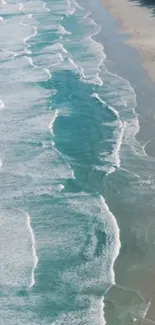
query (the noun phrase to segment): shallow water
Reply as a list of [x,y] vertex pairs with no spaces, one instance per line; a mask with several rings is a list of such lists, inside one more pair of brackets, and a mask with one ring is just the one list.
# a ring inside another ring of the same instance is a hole
[[[143,197],[146,201],[149,186],[148,202],[153,199],[154,183],[152,177],[154,173],[154,160],[148,157],[143,146],[134,138],[139,130],[138,118],[135,110],[137,105],[135,92],[128,81],[108,71],[105,65],[104,47],[93,38],[101,29],[95,22],[92,15],[85,8],[85,2],[82,7],[73,1],[33,1],[15,2],[9,1],[1,3],[1,30],[0,39],[1,43],[0,108],[1,117],[0,121],[1,135],[0,141],[1,179],[1,263],[0,274],[1,308],[0,324],[14,325],[23,324],[104,324],[104,297],[108,289],[115,283],[114,264],[127,231],[127,223],[121,235],[121,243],[117,221],[127,206],[132,207],[133,216],[144,212]],[[126,287],[126,275],[120,279]],[[137,220],[137,229],[141,221],[145,224],[145,219]],[[141,196],[134,197],[140,187]],[[144,313],[149,305],[142,303],[143,307]],[[144,238],[142,233],[136,234],[137,238]],[[116,283],[121,284],[117,274]]]

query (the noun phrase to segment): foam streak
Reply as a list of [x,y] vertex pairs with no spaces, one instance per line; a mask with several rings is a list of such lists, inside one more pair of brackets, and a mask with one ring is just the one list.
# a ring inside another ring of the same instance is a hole
[[49,70],[50,69],[44,68],[44,71],[47,73],[48,77],[46,81],[50,80],[52,76]]
[[5,108],[5,105],[3,101],[1,99],[0,101],[0,110]]
[[38,262],[38,258],[36,254],[36,249],[35,238],[33,230],[31,226],[31,221],[30,217],[26,212],[27,220],[27,226],[31,237],[32,249],[32,253],[34,261],[34,265],[32,269],[31,278],[30,287],[34,286],[35,282],[34,272]]
[[103,212],[107,214],[109,218],[108,217],[108,221],[112,229],[111,229],[113,233],[114,246],[113,253],[113,259],[111,265],[111,270],[113,277],[113,284],[115,284],[115,280],[114,265],[116,259],[119,254],[120,249],[121,245],[120,238],[120,232],[116,219],[112,213],[109,209],[108,205],[107,205],[103,196],[100,196],[100,198],[103,208]]
[[58,110],[55,110],[54,116],[53,117],[48,127],[49,127],[50,131],[52,135],[53,137],[54,135],[53,126],[55,121],[58,116],[59,115]]
[[47,6],[46,2],[43,3],[43,8],[48,12],[50,12],[50,10]]

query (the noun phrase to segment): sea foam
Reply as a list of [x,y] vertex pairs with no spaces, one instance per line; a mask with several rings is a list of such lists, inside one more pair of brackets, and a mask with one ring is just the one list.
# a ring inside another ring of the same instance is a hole
[[0,100],[0,110],[5,108],[5,104],[4,104],[3,100]]
[[[119,114],[117,110],[111,106],[107,105],[105,101],[103,101],[97,93],[94,93],[90,96],[96,98],[100,103],[104,105],[104,109],[107,108],[112,112],[117,119],[118,121],[118,125],[116,125],[116,129],[114,133],[116,141],[115,145],[112,151],[112,153],[109,153],[104,159],[112,163],[113,165],[112,167],[108,167],[107,175],[115,171],[115,167],[119,168],[121,163],[120,156],[120,151],[123,139],[124,132],[126,127],[126,123],[125,121],[121,121],[120,118]],[[104,165],[103,167],[103,171],[105,169]]]
[[32,253],[34,261],[34,267],[33,265],[31,276],[30,287],[34,286],[35,282],[35,274],[34,276],[36,265],[37,267],[38,259],[36,252],[36,248],[35,237],[31,224],[31,220],[30,216],[26,213],[25,212],[27,219],[27,226],[31,237],[32,247]]
[[53,137],[54,135],[54,130],[53,129],[54,123],[59,114],[59,111],[56,109],[54,113],[53,117],[48,127],[49,127],[50,131],[52,135]]
[[111,256],[112,260],[111,265],[111,272],[113,276],[113,283],[111,284],[115,284],[115,280],[114,265],[116,259],[119,254],[120,249],[121,245],[120,238],[120,232],[116,219],[110,210],[108,206],[103,197],[104,196],[100,196],[100,199],[103,206],[102,205],[102,209],[104,216],[106,213],[107,217],[107,223],[108,223],[110,227],[111,235],[112,236],[114,241],[113,246],[113,248],[111,252]]

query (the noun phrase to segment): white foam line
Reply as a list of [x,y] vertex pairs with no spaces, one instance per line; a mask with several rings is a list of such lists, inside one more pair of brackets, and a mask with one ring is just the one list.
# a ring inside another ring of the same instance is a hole
[[104,301],[104,297],[101,297],[100,302],[100,313],[102,320],[102,324],[105,325],[106,325],[105,316],[104,318],[105,315],[104,310],[105,306]]
[[50,12],[50,10],[47,6],[47,3],[45,1],[43,4],[43,8],[48,12]]
[[[129,82],[129,81],[121,77],[116,74],[114,74],[108,71],[107,68],[104,67],[106,72],[110,75],[113,76],[117,77],[120,80],[124,82],[125,82],[126,85],[125,90],[131,91],[130,92],[131,95],[132,93],[133,103],[131,103],[132,107],[131,109],[133,113],[134,117],[135,119],[136,117],[136,126],[135,130],[132,131],[132,142],[133,140],[135,141],[136,134],[139,132],[140,128],[138,117],[138,115],[135,110],[136,106],[137,108],[137,104],[136,95],[134,89]],[[130,124],[127,120],[126,126],[124,127],[125,135],[124,133],[124,138],[125,140],[128,139],[128,135],[125,134],[128,133],[128,129],[130,128]],[[137,139],[136,142],[137,143],[140,145],[140,148],[145,156],[148,156],[145,150],[145,145],[143,148],[140,143]],[[136,149],[133,142],[133,144],[131,144],[131,140],[130,142],[130,146],[136,155],[140,155],[139,154],[136,150]],[[127,107],[128,105],[128,103],[127,102],[123,104]],[[129,139],[131,139],[131,133],[130,131],[130,135]],[[126,127],[126,131],[125,129]]]
[[149,299],[147,306],[145,310],[142,318],[145,319],[148,311],[151,304],[151,301]]
[[75,179],[75,177],[74,172],[69,164],[65,159],[63,155],[64,154],[60,154],[62,153],[55,147],[55,144],[53,140],[52,142],[52,146],[53,148],[63,160],[64,162],[68,167],[71,172],[71,178],[74,179]]
[[[26,47],[24,51],[26,54],[31,54],[31,51],[27,49],[32,46],[28,44],[27,45],[27,41],[33,37],[37,34],[37,27],[35,26],[33,26],[34,32],[30,35],[27,37],[23,39],[23,43],[24,43]],[[22,21],[18,22],[22,25],[29,26],[28,24],[22,22]]]
[[3,101],[1,99],[0,101],[0,110],[5,108],[5,105]]
[[48,77],[46,81],[50,80],[52,76],[48,68],[44,68],[44,71],[47,73]]
[[139,179],[140,179],[140,176],[137,174],[126,169],[124,168],[122,168],[120,169],[134,176]]
[[[24,38],[24,41],[27,42],[30,38],[34,37],[37,33],[37,27],[35,26],[33,26],[34,30],[34,32],[30,35],[28,37]],[[26,25],[26,24],[25,23],[25,25]]]
[[112,221],[112,226],[114,226],[114,230],[113,228],[114,234],[113,238],[114,237],[116,242],[115,245],[115,249],[113,251],[113,258],[111,266],[111,270],[113,279],[113,284],[117,284],[115,283],[115,279],[114,266],[115,261],[119,254],[121,246],[120,237],[120,230],[117,223],[116,219],[112,213],[109,209],[108,205],[106,203],[104,198],[100,194],[100,199],[103,205],[103,209],[104,213],[107,212],[110,219],[106,221]]
[[70,167],[71,171],[71,178],[74,179],[75,179],[75,175],[74,172],[71,168],[69,164],[67,165]]
[[87,19],[91,14],[91,11],[89,11],[86,13],[87,14],[83,16],[83,20]]
[[[96,84],[100,86],[100,87],[103,86],[103,82],[99,75],[99,71],[96,75]],[[98,67],[99,67],[99,66],[98,65]]]
[[102,64],[103,66],[103,62],[104,62],[106,58],[106,54],[105,54],[103,45],[100,43],[95,41],[92,37],[97,35],[100,32],[101,28],[100,26],[98,31],[97,31],[92,35],[87,38],[90,39],[91,42],[98,46],[100,46],[102,53],[102,57],[98,65],[97,64],[97,68],[99,71],[97,74],[98,84],[100,86],[104,85],[103,84],[102,78],[101,80],[99,73],[100,74],[100,68]]
[[[38,23],[36,19],[34,18],[32,14],[28,14],[28,17],[34,21],[34,22]],[[33,27],[34,27],[34,26],[33,25]]]
[[71,35],[72,33],[68,31],[60,24],[58,25],[58,29],[60,33],[60,34],[65,35]]
[[85,10],[84,9],[84,8],[79,5],[75,0],[74,2],[75,6],[79,9]]
[[12,54],[13,55],[13,59],[14,58],[19,55],[15,52],[9,50],[8,52],[6,49],[7,52]]
[[101,26],[97,24],[91,16],[88,18],[89,23],[95,26],[101,30]]
[[115,116],[119,119],[120,117],[118,111],[112,107],[106,104],[106,102],[102,100],[98,94],[99,93],[94,93],[90,96],[95,98],[98,99],[104,106],[105,104],[107,108],[113,112]]
[[75,3],[70,1],[68,1],[68,7],[69,11],[67,12],[66,16],[71,15],[73,15],[76,10],[76,9],[72,7],[73,3],[75,6]]
[[[124,132],[127,124],[126,123],[124,120],[123,123],[120,119],[120,117],[118,111],[113,108],[114,107],[109,106],[101,99],[97,93],[94,93],[90,96],[97,98],[102,104],[107,106],[107,108],[113,112],[113,113],[117,118],[119,122],[120,126],[119,128],[120,132],[118,138],[117,138],[115,147],[112,153],[108,158],[112,157],[113,163],[115,160],[116,167],[119,168],[120,166],[121,161],[120,160],[120,156],[119,154],[121,146],[123,139]],[[111,173],[115,171],[115,170],[113,167],[107,174]]]
[[[135,108],[137,105],[136,94],[133,87],[131,85],[129,81],[121,77],[114,73],[115,74],[113,74],[107,70],[109,74],[110,74],[117,77],[118,78],[124,82],[126,82],[130,91],[131,91],[134,98],[134,102],[135,106],[134,104]],[[134,108],[133,111],[137,117],[137,113],[136,115]]]
[[73,15],[75,13],[76,9],[74,8],[70,8],[70,10],[69,15]]
[[125,122],[120,121],[121,129],[119,136],[117,140],[116,145],[112,154],[112,156],[115,156],[116,166],[118,169],[120,166],[120,162],[121,164],[120,157],[120,150],[123,139],[124,131],[126,127],[126,122],[124,121]]
[[31,57],[29,57],[28,60],[31,66],[33,66],[35,68],[37,67],[35,66]]
[[58,191],[60,192],[66,187],[62,184],[58,185]]
[[21,2],[19,5],[19,11],[22,11],[24,6],[23,5]]
[[0,21],[3,21],[3,17],[1,15],[0,17]]
[[31,220],[30,216],[26,213],[25,213],[27,217],[27,226],[30,233],[32,244],[32,252],[34,260],[34,265],[32,269],[31,278],[30,287],[34,286],[35,282],[34,272],[38,262],[38,258],[36,254],[36,250],[35,246],[36,246],[35,242],[35,238],[33,230],[31,226]]
[[61,53],[59,53],[58,56],[59,56],[61,61],[64,61],[64,59]]
[[75,63],[72,58],[68,58],[68,61],[75,67],[77,71],[79,71],[78,67]]
[[[24,53],[28,55],[32,54],[33,53],[29,50],[27,49],[29,48],[25,48],[24,51]],[[24,42],[24,44],[25,44],[25,43]],[[28,47],[28,46],[27,45],[27,47]]]
[[108,171],[105,176],[109,176],[108,175],[113,173],[114,171],[115,173],[115,168],[114,167],[110,167]]
[[26,57],[23,57],[27,60],[32,67],[36,68],[36,64],[35,66],[31,57],[24,56]]
[[[84,73],[84,69],[82,68],[80,68],[80,72],[81,80],[82,81],[86,83],[90,83],[91,84],[95,82],[95,85],[97,85],[101,87],[102,85],[103,87],[103,81],[100,76],[100,68],[106,58],[106,54],[104,52],[104,48],[102,44],[98,42],[97,42],[91,37],[97,35],[99,33],[100,29],[99,27],[99,30],[95,32],[90,36],[89,36],[85,39],[89,39],[91,43],[96,43],[94,44],[101,47],[102,57],[102,58],[98,64],[96,68],[97,71],[98,69],[98,71],[94,77],[94,78],[90,80],[92,81],[89,81],[89,74],[88,77]],[[96,79],[95,81],[93,80]]]
[[[95,84],[101,87],[103,84],[103,82],[100,76],[100,68],[106,58],[106,54],[104,52],[104,48],[102,44],[94,40],[93,37],[97,35],[101,30],[101,26],[98,25],[90,16],[90,18],[88,17],[92,14],[91,13],[89,10],[83,18],[84,19],[88,19],[90,24],[96,26],[97,28],[91,35],[86,38],[89,40],[90,40],[90,42],[95,44],[96,47],[96,45],[101,47],[102,57],[102,58],[97,66],[97,68],[98,72],[96,74],[95,79],[96,77]],[[94,83],[94,78],[90,82],[89,80],[86,75],[85,77],[83,72],[83,75],[81,79],[81,81],[83,81],[87,83]],[[83,9],[82,6],[81,9]],[[83,79],[84,77],[84,81]]]
[[63,52],[67,54],[68,52],[60,42],[59,45]]
[[55,121],[59,114],[58,110],[56,109],[53,117],[50,123],[49,124],[48,128],[49,128],[52,135],[53,136],[54,136],[53,127]]
[[54,67],[58,65],[63,61],[64,61],[64,59],[61,53],[58,53],[57,57],[58,56],[60,60],[60,61],[50,65],[52,66],[53,67]]
[[142,148],[144,155],[148,156],[145,150],[145,149],[147,145],[147,144],[151,142],[151,140],[148,140],[142,147]]
[[13,56],[13,59],[17,56],[19,55],[15,52],[8,50],[4,49],[6,50],[1,50],[5,52],[3,53],[7,52],[5,53],[10,54]]
[[[65,160],[63,156],[59,151],[59,150],[56,149],[54,141],[52,141],[52,145],[53,149],[57,152],[60,157],[62,157],[65,163],[69,168],[71,172],[71,178],[74,179],[75,179],[74,171],[73,171],[71,167]],[[59,111],[56,109],[53,117],[51,121],[48,126],[49,129],[52,135],[53,137],[54,135],[53,126],[56,119],[59,115]],[[63,184],[62,186],[62,190],[64,188]]]
[[115,171],[116,168],[120,168],[121,163],[120,154],[120,150],[123,140],[124,131],[126,127],[126,123],[124,120],[123,123],[120,119],[120,124],[119,131],[117,130],[115,131],[120,133],[119,134],[116,140],[116,143],[114,148],[111,154],[106,157],[105,159],[110,162],[115,166],[112,167],[114,168],[109,171],[111,172],[107,172],[107,175]]
[[1,160],[0,161],[0,169],[3,165],[3,164]]
[[84,69],[80,67],[79,69],[80,77],[81,82],[83,79],[86,79],[86,77],[84,73]]

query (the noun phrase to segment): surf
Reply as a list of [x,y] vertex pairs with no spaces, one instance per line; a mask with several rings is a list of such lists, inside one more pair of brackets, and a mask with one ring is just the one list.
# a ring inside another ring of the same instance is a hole
[[[128,166],[128,157],[125,150],[131,145],[138,150],[138,143],[135,137],[138,131],[138,119],[135,111],[136,99],[134,90],[126,80],[108,71],[105,66],[106,56],[103,45],[95,39],[101,29],[92,17],[91,13],[74,1],[26,1],[17,5],[7,3],[8,10],[15,12],[13,19],[9,17],[2,22],[7,37],[9,28],[20,31],[20,36],[14,42],[6,37],[4,49],[6,54],[3,67],[4,81],[0,89],[5,105],[0,101],[2,135],[2,158],[4,162],[1,171],[3,188],[2,195],[2,203],[3,207],[9,204],[11,210],[15,207],[24,211],[18,220],[22,220],[23,237],[20,244],[26,242],[29,261],[23,289],[23,281],[15,297],[22,296],[26,306],[25,318],[27,322],[37,324],[44,319],[47,324],[76,324],[80,323],[99,324],[105,323],[104,314],[105,296],[110,287],[116,284],[115,273],[115,262],[121,249],[120,232],[113,208],[106,197],[107,182],[122,169]],[[16,274],[20,278],[20,272]]]

